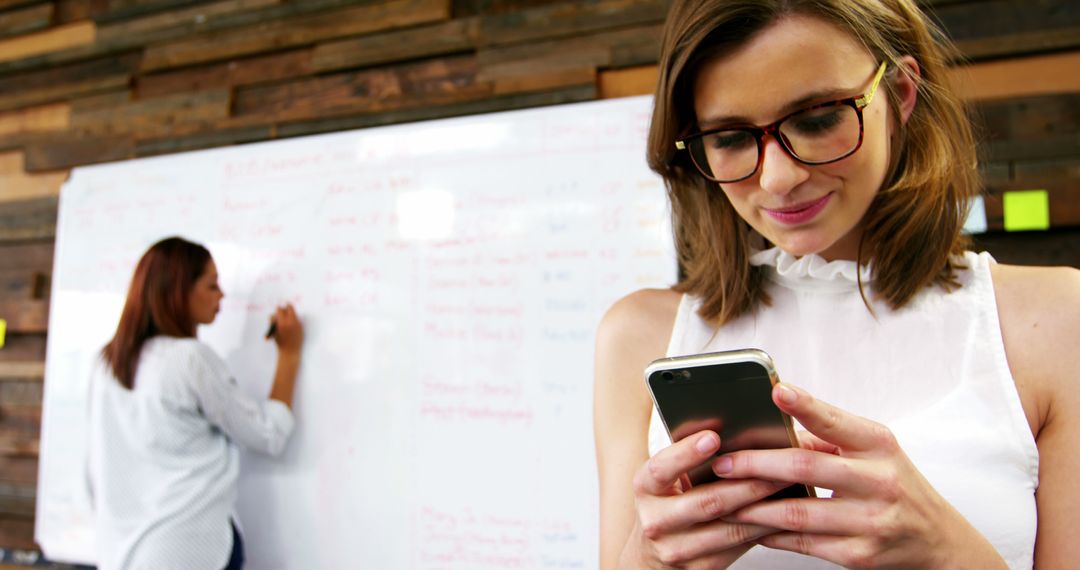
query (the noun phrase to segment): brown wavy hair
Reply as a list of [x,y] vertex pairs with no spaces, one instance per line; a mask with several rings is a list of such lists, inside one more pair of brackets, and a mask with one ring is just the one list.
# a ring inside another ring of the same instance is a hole
[[150,247],[137,264],[115,335],[102,351],[102,355],[119,383],[129,390],[133,388],[141,349],[147,340],[157,335],[180,337],[194,337],[196,326],[192,319],[189,299],[195,283],[205,270],[211,258],[209,251],[200,245],[175,236],[160,241]]
[[671,204],[676,248],[684,275],[674,290],[702,297],[701,317],[722,324],[769,301],[762,286],[763,270],[748,263],[756,234],[738,215],[722,191],[698,173],[687,154],[676,152],[675,141],[696,130],[692,86],[700,66],[736,49],[781,17],[794,14],[813,16],[847,31],[889,69],[883,86],[895,118],[900,104],[891,80],[897,72],[911,74],[899,59],[908,54],[918,61],[921,74],[911,77],[918,87],[918,100],[906,125],[898,129],[893,147],[892,171],[865,215],[857,262],[862,265],[870,262],[873,293],[894,309],[904,306],[923,288],[937,284],[949,290],[956,286],[955,273],[969,239],[960,233],[972,197],[979,193],[975,143],[968,111],[946,84],[946,66],[959,55],[942,31],[910,0],[675,0],[666,21],[659,67],[659,75],[647,149],[649,166],[664,178]]

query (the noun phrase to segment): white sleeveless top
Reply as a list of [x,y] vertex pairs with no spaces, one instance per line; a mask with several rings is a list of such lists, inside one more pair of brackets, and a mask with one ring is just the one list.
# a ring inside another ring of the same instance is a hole
[[[1011,568],[1032,568],[1036,526],[1035,491],[1038,485],[1038,452],[1006,360],[990,272],[991,256],[967,252],[964,261],[968,269],[959,272],[960,289],[947,293],[939,287],[927,288],[898,312],[879,302],[872,302],[876,317],[868,311],[857,289],[855,261],[827,261],[815,255],[798,258],[775,248],[753,254],[751,264],[765,266],[772,304],[715,329],[698,316],[699,300],[685,295],[680,303],[667,354],[673,356],[754,347],[770,353],[782,380],[807,389],[812,395],[850,412],[887,425],[924,477],[993,544]],[[757,546],[742,557],[733,568],[836,568],[823,560]],[[670,443],[654,409],[649,431],[650,455]],[[863,281],[868,282],[869,272],[864,266]],[[819,490],[819,496],[829,496],[829,490]]]

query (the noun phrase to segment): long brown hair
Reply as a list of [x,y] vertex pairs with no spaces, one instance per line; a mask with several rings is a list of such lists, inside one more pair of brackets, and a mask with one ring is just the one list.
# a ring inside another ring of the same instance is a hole
[[142,256],[135,270],[115,335],[102,351],[102,355],[121,385],[128,389],[133,389],[141,349],[147,340],[159,334],[176,337],[191,337],[195,335],[195,324],[191,318],[189,298],[195,283],[205,270],[212,257],[205,247],[178,237],[170,237],[156,243]]
[[[701,317],[722,324],[769,301],[762,285],[763,271],[749,264],[755,233],[738,215],[723,193],[695,170],[686,153],[676,153],[675,141],[696,129],[692,85],[702,64],[738,48],[783,15],[800,14],[816,17],[847,31],[880,61],[887,62],[890,76],[910,72],[899,60],[907,54],[917,59],[921,75],[911,77],[918,87],[918,101],[906,125],[899,129],[893,149],[894,170],[866,213],[857,262],[871,262],[873,292],[895,309],[903,306],[923,288],[936,283],[948,289],[955,285],[956,257],[966,249],[969,240],[960,232],[971,198],[978,193],[975,147],[970,120],[963,105],[946,85],[945,67],[958,53],[941,31],[909,0],[676,0],[667,16],[647,156],[650,167],[664,178],[671,204],[676,247],[685,275],[674,289],[702,297]],[[895,118],[899,101],[891,80],[883,83]]]

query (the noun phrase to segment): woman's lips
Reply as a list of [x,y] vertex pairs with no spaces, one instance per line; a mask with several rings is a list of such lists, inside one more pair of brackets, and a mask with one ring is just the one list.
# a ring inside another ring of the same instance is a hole
[[774,209],[764,208],[764,211],[772,218],[782,223],[790,225],[796,225],[805,223],[810,221],[818,215],[824,208],[832,197],[833,193],[831,192],[816,200],[789,207]]

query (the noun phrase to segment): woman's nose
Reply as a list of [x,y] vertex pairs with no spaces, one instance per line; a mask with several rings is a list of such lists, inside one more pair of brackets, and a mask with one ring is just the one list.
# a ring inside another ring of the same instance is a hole
[[782,147],[780,142],[769,135],[763,142],[763,157],[759,175],[759,185],[766,192],[777,195],[786,195],[809,177],[809,170],[807,166],[797,161]]

